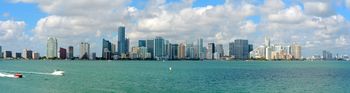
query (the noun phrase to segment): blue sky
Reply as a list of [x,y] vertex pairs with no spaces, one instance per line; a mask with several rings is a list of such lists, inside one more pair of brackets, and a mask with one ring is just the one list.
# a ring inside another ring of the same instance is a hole
[[[25,48],[29,48],[45,54],[45,46],[46,38],[50,36],[58,37],[62,42],[61,47],[66,47],[73,44],[76,48],[78,43],[84,41],[91,42],[94,50],[99,54],[101,38],[105,38],[115,42],[116,34],[114,30],[121,24],[125,25],[129,31],[127,31],[128,37],[132,39],[132,43],[136,43],[137,39],[148,39],[160,35],[176,43],[196,41],[190,39],[205,37],[205,42],[214,42],[221,43],[225,45],[234,39],[242,38],[250,40],[250,42],[257,46],[261,45],[265,36],[271,37],[276,44],[288,45],[283,41],[296,42],[304,46],[305,56],[319,54],[321,50],[326,49],[337,53],[346,54],[350,54],[349,52],[344,52],[344,50],[349,51],[350,42],[349,38],[350,0],[336,0],[307,1],[301,0],[273,0],[269,1],[261,0],[195,0],[192,2],[185,2],[190,0],[159,0],[121,0],[114,1],[102,0],[94,0],[89,2],[77,0],[73,2],[68,0],[64,1],[54,0],[50,1],[30,0],[2,0],[0,3],[0,23],[5,24],[0,30],[0,36],[1,46],[20,45],[12,42],[24,42],[29,39],[29,42],[38,42],[38,45],[32,45],[18,48],[6,47],[9,50],[19,51]],[[9,34],[9,30],[18,33],[17,35]],[[116,13],[109,13],[109,9],[116,10]],[[74,37],[77,40],[67,40]],[[340,46],[333,46],[334,42]],[[190,7],[181,5],[190,4]],[[170,11],[177,9],[175,13]],[[26,26],[20,25],[22,22]],[[144,10],[147,8],[151,10]]]

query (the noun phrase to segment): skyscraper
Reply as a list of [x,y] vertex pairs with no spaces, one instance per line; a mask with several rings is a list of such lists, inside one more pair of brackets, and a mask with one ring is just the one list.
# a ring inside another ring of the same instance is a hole
[[332,57],[332,53],[328,51],[324,50],[323,52],[322,50],[322,53],[323,57],[322,55],[323,60],[329,60],[334,59]]
[[146,47],[146,40],[139,40],[138,43],[138,47]]
[[4,53],[4,57],[5,59],[9,59],[13,58],[12,53],[12,51],[5,51]]
[[149,53],[151,54],[151,59],[155,58],[154,57],[154,40],[147,40],[146,45],[148,52]]
[[186,51],[186,57],[185,55],[186,59],[195,59],[195,56],[194,47],[193,43],[187,43],[185,49],[186,47],[185,53]]
[[50,59],[57,58],[57,54],[58,46],[57,39],[53,37],[49,37],[47,43],[47,58]]
[[22,53],[16,53],[15,55],[16,59],[21,59],[22,57]]
[[174,60],[177,59],[178,59],[178,53],[179,45],[177,44],[171,44],[170,43],[171,47],[170,51],[171,49],[170,53],[171,51],[170,55],[170,59]]
[[165,58],[164,57],[164,49],[165,51],[164,43],[164,39],[163,38],[158,36],[158,38],[157,36],[154,40],[154,58],[159,59]]
[[63,48],[60,48],[59,51],[59,58],[62,59],[67,59],[67,49]]
[[80,54],[79,58],[82,59],[89,59],[90,57],[90,44],[86,42],[81,42],[80,47]]
[[178,50],[178,59],[185,59],[186,53],[186,47],[184,43],[180,43],[178,47],[179,47]]
[[229,56],[234,57],[234,42],[230,42],[229,45]]
[[292,54],[294,59],[301,59],[301,46],[295,43],[293,45],[292,43],[291,50],[291,54]]
[[205,55],[203,43],[203,39],[201,37],[197,42],[197,47],[198,45],[197,50],[198,54],[197,52],[198,59],[204,59]]
[[[228,46],[231,47],[229,48],[234,50],[231,50],[230,50],[233,55],[235,59],[245,60],[249,58],[249,51],[250,53],[249,48],[248,40],[237,39],[236,41],[235,39],[233,46]],[[229,44],[231,45],[233,43]]]
[[2,53],[2,46],[0,46],[0,58],[3,58]]
[[23,55],[22,57],[25,59],[33,59],[33,55],[32,57],[33,51],[28,49],[24,49],[23,52],[22,56]]
[[35,60],[39,59],[40,56],[38,52],[33,52],[33,59]]
[[215,49],[215,43],[208,43],[207,54],[207,59],[211,60],[214,59],[214,53],[216,52]]
[[216,47],[216,53],[218,54],[219,58],[223,57],[224,55],[224,53],[223,44],[217,44]]
[[265,37],[265,45],[266,47],[270,47],[271,46],[270,43],[270,39],[267,37]]
[[69,46],[68,49],[68,55],[69,59],[73,59],[74,57],[74,47],[73,46]]
[[125,27],[121,26],[118,28],[118,53],[119,55],[123,54],[127,54],[127,45],[128,47],[127,42],[125,35]]
[[270,60],[272,59],[272,48],[270,47],[266,47],[265,53],[266,51],[265,57],[266,55],[265,59]]
[[110,60],[112,58],[112,54],[111,49],[112,51],[112,45],[110,41],[103,39],[102,54],[102,58],[108,60]]

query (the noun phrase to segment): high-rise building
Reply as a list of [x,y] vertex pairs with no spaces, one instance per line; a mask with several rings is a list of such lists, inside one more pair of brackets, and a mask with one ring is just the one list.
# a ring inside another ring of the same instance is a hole
[[[233,55],[235,59],[244,60],[248,59],[249,57],[249,51],[250,53],[249,48],[248,40],[237,39],[236,41],[235,39],[233,46],[229,46],[229,47],[234,50],[230,50]],[[233,43],[229,44],[231,45]]]
[[112,56],[116,55],[117,51],[116,50],[116,44],[113,44],[112,42],[111,51]]
[[16,53],[15,57],[17,58],[15,59],[21,59],[22,57],[22,53]]
[[292,52],[291,50],[291,54],[292,54],[294,59],[301,59],[301,46],[297,44],[294,43],[291,48]]
[[59,51],[59,58],[62,59],[67,59],[67,49],[63,48],[60,48]]
[[37,52],[33,52],[33,58],[34,60],[38,60],[40,57],[39,53]]
[[171,46],[171,47],[170,51],[171,49],[170,54],[170,58],[168,59],[176,60],[174,59],[178,59],[178,54],[179,56],[178,52],[179,46],[178,44],[170,44]]
[[0,46],[0,58],[3,58],[2,51],[2,46]]
[[216,47],[216,52],[218,56],[218,58],[220,58],[224,56],[224,53],[223,44],[217,44]]
[[195,54],[194,47],[193,43],[187,43],[185,49],[186,47],[185,53],[186,51],[186,59],[195,59]]
[[229,45],[229,56],[234,57],[234,42],[230,42]]
[[73,59],[74,57],[74,47],[73,46],[69,46],[68,49],[68,57],[69,59]]
[[96,60],[96,53],[94,51],[92,54],[92,58],[90,59],[95,60]]
[[184,43],[180,43],[178,47],[179,47],[178,52],[178,59],[185,59],[186,53],[186,47]]
[[146,47],[146,40],[139,40],[138,43],[138,47]]
[[126,38],[125,43],[126,41],[125,48],[125,53],[123,54],[128,54],[129,52],[130,43],[130,39],[128,38]]
[[140,57],[141,59],[145,59],[150,58],[150,54],[149,52],[148,54],[147,47],[139,47],[139,51]]
[[22,57],[25,59],[33,59],[33,55],[32,57],[33,51],[28,49],[24,49],[23,52],[22,56],[23,55]]
[[164,52],[165,54],[164,50],[165,50],[164,44],[165,40],[161,37],[159,37],[159,36],[155,38],[154,41],[154,58],[159,59],[163,59],[164,57]]
[[265,37],[265,45],[266,47],[270,47],[271,46],[270,43],[270,39],[267,37]]
[[214,53],[216,52],[215,49],[216,51],[215,47],[215,43],[208,43],[207,54],[207,59],[211,60],[214,59]]
[[4,57],[5,59],[9,59],[13,58],[12,53],[12,51],[5,51],[4,53]]
[[127,50],[128,45],[127,44],[127,40],[125,36],[125,27],[122,26],[118,28],[118,45],[117,43],[118,47],[118,53],[119,55],[123,54],[127,54],[128,48]]
[[148,52],[149,53],[151,54],[151,59],[155,58],[154,57],[154,40],[147,40],[146,45]]
[[270,47],[266,47],[265,53],[266,51],[265,57],[266,55],[265,59],[270,60],[272,59],[272,48]]
[[324,50],[323,52],[322,50],[322,56],[323,54],[322,59],[325,60],[332,60],[333,58],[332,53],[328,51]]
[[201,37],[197,42],[197,47],[198,45],[197,50],[198,54],[197,52],[198,59],[199,59],[203,60],[205,57],[205,55],[203,43],[203,39]]
[[86,42],[82,42],[80,45],[80,54],[79,58],[82,59],[90,59],[90,44]]
[[57,57],[58,52],[57,54],[58,46],[57,39],[53,37],[49,37],[47,43],[47,58],[50,59],[57,58],[58,56]]
[[111,53],[112,47],[112,43],[110,41],[103,39],[102,55],[102,58],[107,60],[111,60],[112,58],[112,51]]

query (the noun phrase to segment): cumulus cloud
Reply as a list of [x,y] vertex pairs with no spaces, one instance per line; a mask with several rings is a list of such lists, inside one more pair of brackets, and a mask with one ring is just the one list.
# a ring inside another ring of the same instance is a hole
[[350,10],[350,0],[345,0],[345,1],[347,8],[349,8]]
[[24,30],[26,23],[23,21],[16,21],[9,20],[5,21],[0,21],[0,40],[3,41],[12,41],[12,42],[19,39],[24,39]]
[[319,1],[315,1],[313,2],[305,2],[304,5],[305,12],[306,14],[315,16],[324,17],[330,16],[336,13],[334,11],[333,9],[333,7],[332,9],[330,4],[332,3],[323,2]]

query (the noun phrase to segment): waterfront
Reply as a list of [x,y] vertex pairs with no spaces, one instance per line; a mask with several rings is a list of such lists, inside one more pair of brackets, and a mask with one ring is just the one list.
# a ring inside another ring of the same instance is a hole
[[[145,93],[149,92],[154,93],[175,93],[198,92],[254,92],[277,93],[275,92],[290,93],[310,92],[317,93],[339,93],[350,92],[350,62],[309,62],[305,61],[301,62],[255,62],[221,61],[207,61],[203,62],[197,61],[167,61],[163,62],[159,61],[155,62],[151,61],[73,61],[68,60],[66,61],[28,61],[22,62],[19,60],[2,60],[0,63],[0,70],[13,71],[44,72],[49,73],[56,69],[60,69],[66,71],[65,76],[61,77],[44,75],[30,74],[24,74],[24,78],[20,79],[6,78],[0,78],[0,90],[4,93],[112,93]],[[171,72],[168,67],[172,68]]]

